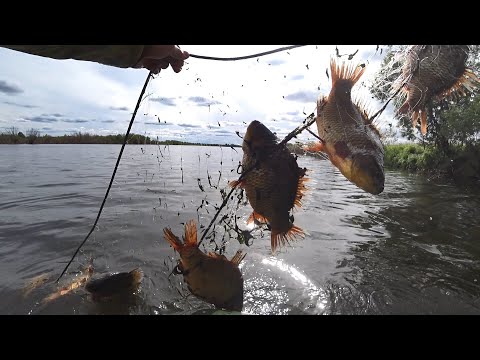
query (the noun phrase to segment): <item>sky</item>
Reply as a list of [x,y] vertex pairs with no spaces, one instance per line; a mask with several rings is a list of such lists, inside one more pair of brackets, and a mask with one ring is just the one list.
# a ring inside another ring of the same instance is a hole
[[[171,68],[164,70],[150,82],[131,132],[165,140],[170,139],[201,143],[242,144],[236,132],[244,134],[249,123],[254,120],[260,120],[281,139],[300,124],[311,113],[315,111],[317,97],[330,93],[331,81],[326,74],[331,57],[335,57],[337,47],[340,55],[352,54],[358,51],[350,62],[356,64],[366,63],[366,71],[352,91],[352,95],[365,101],[373,113],[384,105],[372,98],[367,86],[379,68],[385,52],[385,46],[369,45],[310,45],[247,60],[226,62],[189,58],[180,73],[176,74]],[[81,131],[103,135],[125,133],[133,111],[148,73],[147,69],[122,69],[85,61],[51,59],[0,48],[0,133],[13,126],[24,132],[35,127],[41,134],[60,135]],[[279,48],[286,45],[179,45],[192,54],[221,57],[243,56]],[[390,105],[375,121],[380,130],[385,129],[389,123],[395,123]],[[299,136],[298,141],[314,141],[313,136],[305,132]],[[314,124],[310,130],[317,131]],[[346,55],[340,59],[348,61]]]

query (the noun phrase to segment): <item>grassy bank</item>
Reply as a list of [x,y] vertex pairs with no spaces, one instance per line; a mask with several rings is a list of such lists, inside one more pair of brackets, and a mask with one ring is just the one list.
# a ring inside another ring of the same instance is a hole
[[392,169],[405,170],[411,172],[426,173],[434,176],[451,178],[462,181],[476,181],[480,180],[480,145],[458,146],[452,146],[450,154],[446,155],[434,146],[423,146],[416,144],[396,144],[385,146],[385,168]]

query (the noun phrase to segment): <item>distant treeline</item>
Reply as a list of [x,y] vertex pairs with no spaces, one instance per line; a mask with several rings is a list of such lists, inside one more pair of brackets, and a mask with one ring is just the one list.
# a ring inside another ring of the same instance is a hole
[[[28,130],[25,134],[19,131],[16,127],[12,127],[5,132],[0,133],[0,144],[123,144],[125,134],[109,135],[99,135],[87,133],[76,132],[69,135],[53,136],[45,134],[41,135],[39,130],[33,129]],[[156,139],[151,139],[150,137],[138,134],[130,134],[127,143],[131,144],[174,145],[188,145],[211,146],[219,146],[219,144],[193,143],[173,140],[160,141]],[[228,146],[237,147],[240,145],[232,144],[224,144],[221,146]]]

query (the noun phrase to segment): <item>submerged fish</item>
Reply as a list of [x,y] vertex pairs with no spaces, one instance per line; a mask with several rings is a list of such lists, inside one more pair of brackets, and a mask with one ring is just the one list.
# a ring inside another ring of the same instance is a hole
[[384,189],[384,150],[379,132],[370,121],[367,113],[359,101],[353,102],[351,96],[351,89],[364,73],[365,67],[359,66],[355,67],[344,64],[338,65],[333,58],[330,63],[332,83],[332,87],[328,96],[320,96],[317,102],[317,114],[316,121],[319,137],[324,141],[318,144],[316,150],[328,154],[331,163],[336,166],[346,178],[360,188],[367,192],[375,195],[381,193]]
[[82,269],[81,274],[74,279],[66,285],[61,287],[60,289],[43,299],[42,303],[45,304],[49,302],[57,299],[72,292],[85,285],[90,278],[93,274],[94,270],[93,263],[93,259],[90,259],[89,263]]
[[288,241],[304,235],[303,230],[293,224],[293,219],[290,215],[290,211],[296,206],[300,207],[305,188],[305,177],[306,169],[298,166],[296,159],[290,152],[286,146],[278,143],[275,135],[264,125],[257,120],[250,122],[243,140],[242,148],[244,153],[242,163],[242,175],[240,181],[232,181],[229,185],[244,187],[249,203],[253,207],[253,212],[247,222],[257,221],[269,224],[271,231],[271,247],[273,254],[279,245],[283,245]]
[[228,260],[225,256],[214,253],[205,254],[197,247],[197,230],[195,222],[192,220],[186,223],[185,228],[184,243],[167,228],[163,229],[165,238],[175,250],[179,253],[180,257],[178,268],[184,279],[191,293],[199,298],[216,306],[228,310],[241,311],[243,307],[243,278],[240,270],[238,266],[245,256],[239,250],[232,259]]
[[90,279],[85,286],[85,290],[92,294],[94,299],[107,298],[120,294],[124,294],[135,291],[137,289],[143,278],[143,272],[138,268],[129,272],[125,272],[109,274],[97,279]]
[[411,113],[414,128],[420,118],[421,122],[421,131],[425,136],[427,129],[427,105],[432,99],[441,100],[450,97],[461,96],[465,94],[466,90],[472,92],[474,88],[479,86],[480,80],[471,69],[465,67],[469,52],[469,47],[465,45],[414,45],[407,48],[401,75],[393,86],[394,93],[403,84],[402,91],[408,97],[398,111],[402,114]]

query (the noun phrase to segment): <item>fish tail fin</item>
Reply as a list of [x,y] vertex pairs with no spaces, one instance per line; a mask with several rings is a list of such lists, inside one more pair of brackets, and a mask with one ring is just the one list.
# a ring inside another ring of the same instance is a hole
[[242,252],[244,251],[238,250],[234,256],[232,257],[231,262],[237,266],[239,266],[240,262],[245,258],[246,255],[247,254]]
[[196,246],[197,244],[197,228],[196,224],[194,220],[189,220],[185,225],[185,234],[184,241],[186,246]]
[[340,63],[336,62],[335,58],[331,58],[330,63],[332,82],[332,87],[334,87],[336,83],[340,80],[344,80],[349,82],[352,87],[360,78],[363,74],[366,68],[365,66],[352,66],[344,62]]
[[290,228],[285,232],[279,231],[272,228],[271,237],[271,244],[272,254],[275,254],[276,248],[284,245],[290,241],[296,240],[297,237],[303,237],[304,233],[302,229],[290,223]]
[[133,270],[128,273],[132,276],[133,283],[135,284],[139,284],[142,280],[144,275],[143,271],[139,268],[137,268]]
[[164,228],[163,233],[164,231],[164,236],[166,240],[174,249],[174,250],[178,252],[179,251],[184,247],[184,245],[179,238],[175,235],[173,233],[170,228]]

